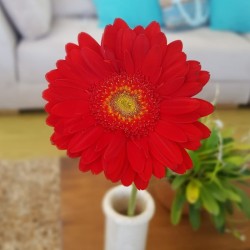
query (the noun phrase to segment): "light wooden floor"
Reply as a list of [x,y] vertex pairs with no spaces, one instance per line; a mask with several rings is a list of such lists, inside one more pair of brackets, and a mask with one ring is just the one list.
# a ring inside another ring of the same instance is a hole
[[[84,174],[78,171],[77,160],[64,159],[62,162],[62,173],[61,177],[62,187],[61,197],[62,203],[62,218],[63,250],[99,250],[103,249],[104,220],[101,208],[101,201],[103,196],[107,189],[115,185],[105,179],[102,175],[94,176],[88,173]],[[250,223],[243,224],[241,228],[248,237],[247,241],[242,243],[228,235],[219,235],[214,229],[208,219],[204,220],[202,228],[197,232],[193,232],[186,217],[178,227],[172,226],[169,219],[169,212],[156,201],[156,213],[150,225],[148,240],[147,250],[250,250]],[[250,131],[250,109],[232,110],[219,110],[215,115],[224,121],[226,127],[231,127],[235,129],[236,135],[239,138]],[[151,191],[153,194],[153,189],[151,184]]]

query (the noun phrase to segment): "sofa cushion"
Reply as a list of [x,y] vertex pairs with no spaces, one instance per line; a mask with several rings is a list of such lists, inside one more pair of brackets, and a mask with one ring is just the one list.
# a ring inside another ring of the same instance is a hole
[[124,1],[116,0],[93,0],[95,4],[97,11],[99,19],[99,24],[101,28],[109,24],[113,23],[114,19],[118,18],[122,18],[127,22],[130,27],[134,27],[138,25],[147,26],[151,21],[156,21],[163,25],[162,15],[160,5],[158,0],[147,0],[147,4],[142,0],[128,0]]
[[[250,44],[245,38],[229,32],[213,31],[208,28],[201,28],[199,29],[184,32],[172,33],[167,34],[169,42],[175,40],[182,39],[184,44],[184,50],[187,54],[189,59],[195,59],[201,61],[203,68],[211,72],[211,79],[218,82],[223,81],[250,81],[249,64],[250,66]],[[34,41],[30,41],[22,40],[18,48],[18,65],[20,81],[30,83],[40,83],[45,81],[44,76],[45,73],[55,67],[55,61],[65,56],[64,47],[67,42],[76,42],[78,33],[82,31],[89,33],[98,41],[100,41],[103,30],[97,27],[97,20],[91,19],[64,18],[56,20],[49,35],[41,39]]]
[[52,2],[53,14],[58,17],[67,17],[72,16],[70,17],[79,16],[89,17],[97,15],[92,1],[93,0],[52,0]]
[[51,4],[50,0],[11,0],[1,0],[7,13],[17,29],[24,38],[33,39],[40,37],[44,35],[49,31],[51,22],[52,13],[51,8]]
[[249,19],[250,11],[250,1],[248,0],[210,0],[210,4],[211,14],[210,20],[211,28],[221,30],[228,30],[236,32],[250,32],[250,17]]
[[250,41],[250,33],[247,33],[243,36],[246,38]]
[[11,84],[15,86],[16,78],[16,46],[17,38],[15,32],[12,27],[2,9],[0,5],[0,53],[1,57],[0,62],[0,86],[6,85],[10,86]]

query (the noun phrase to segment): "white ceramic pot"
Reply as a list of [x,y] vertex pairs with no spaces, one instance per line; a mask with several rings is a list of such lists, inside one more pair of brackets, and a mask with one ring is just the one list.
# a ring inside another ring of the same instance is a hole
[[106,221],[105,230],[105,250],[144,250],[146,245],[148,226],[149,222],[153,215],[155,210],[155,204],[153,199],[151,195],[146,191],[137,191],[136,215],[132,217],[128,217],[126,213],[128,202],[131,191],[131,187],[117,186],[108,191],[104,197],[103,202],[103,209],[105,216]]

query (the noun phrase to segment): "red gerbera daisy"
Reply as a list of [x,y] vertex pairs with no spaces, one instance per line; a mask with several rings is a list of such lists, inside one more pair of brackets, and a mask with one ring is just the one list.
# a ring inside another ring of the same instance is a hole
[[134,182],[138,189],[145,189],[152,175],[160,178],[164,177],[166,168],[181,174],[192,167],[192,162],[185,149],[196,150],[200,145],[200,140],[209,137],[210,133],[209,129],[197,120],[213,112],[213,106],[206,101],[191,97],[200,92],[209,79],[209,72],[201,70],[200,62],[194,61],[187,61],[186,56],[182,51],[182,41],[175,41],[168,44],[165,35],[161,31],[158,23],[153,22],[145,28],[138,26],[132,30],[122,19],[116,19],[113,25],[108,25],[105,29],[100,46],[89,34],[80,33],[78,39],[78,45],[70,43],[66,45],[66,59],[57,61],[57,68],[49,72],[46,76],[49,83],[48,89],[44,91],[43,96],[48,102],[45,108],[49,114],[47,124],[54,127],[54,132],[50,140],[60,149],[66,149],[69,157],[81,157],[79,166],[82,171],[92,171],[92,173],[97,174],[103,171],[106,177],[113,182],[121,181],[122,185],[129,185]]

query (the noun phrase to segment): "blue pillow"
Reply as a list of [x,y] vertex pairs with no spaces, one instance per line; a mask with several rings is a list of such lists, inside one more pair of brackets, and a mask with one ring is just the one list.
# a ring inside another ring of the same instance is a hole
[[210,25],[212,29],[223,30],[228,30],[241,33],[250,32],[250,0],[210,0],[211,7],[210,8],[211,14]]
[[113,23],[115,18],[121,18],[125,20],[131,28],[133,28],[138,25],[147,26],[150,22],[155,21],[159,22],[161,26],[163,24],[162,17],[161,9],[158,0],[100,0],[94,0],[94,1],[99,19],[99,24],[101,28],[109,24]]

